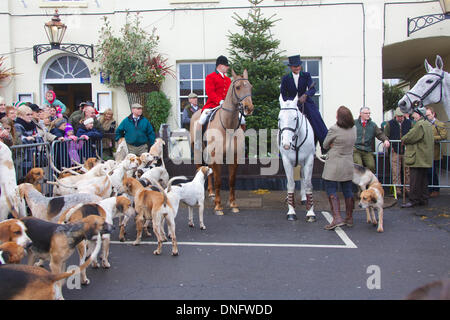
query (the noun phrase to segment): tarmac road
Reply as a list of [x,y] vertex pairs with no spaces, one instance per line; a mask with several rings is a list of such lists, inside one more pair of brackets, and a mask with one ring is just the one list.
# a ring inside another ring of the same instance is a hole
[[[448,206],[448,194],[429,201],[431,206],[418,209],[401,209],[397,206],[385,209],[384,233],[376,233],[376,227],[366,224],[364,211],[354,211],[354,228],[342,227],[340,231],[324,231],[328,209],[323,194],[316,197],[317,223],[308,223],[303,219],[304,207],[297,207],[299,221],[289,223],[285,218],[286,206],[277,199],[284,198],[284,192],[263,196],[246,194],[240,197],[243,204],[248,203],[250,208],[242,208],[240,214],[234,214],[229,211],[223,216],[214,216],[210,203],[205,211],[206,231],[199,230],[197,212],[194,216],[196,228],[189,228],[187,224],[187,207],[181,207],[176,220],[177,225],[176,232],[179,243],[179,257],[171,256],[171,243],[164,244],[161,256],[155,256],[152,252],[156,247],[154,236],[145,238],[140,246],[134,246],[130,243],[135,239],[134,221],[129,222],[126,238],[131,242],[118,243],[118,229],[113,232],[110,253],[111,268],[107,270],[89,268],[87,273],[92,283],[79,289],[63,289],[64,298],[69,300],[96,299],[204,300],[261,300],[346,299],[402,299],[414,289],[426,283],[450,276],[450,242]],[[77,264],[78,257],[76,253],[67,264]]]

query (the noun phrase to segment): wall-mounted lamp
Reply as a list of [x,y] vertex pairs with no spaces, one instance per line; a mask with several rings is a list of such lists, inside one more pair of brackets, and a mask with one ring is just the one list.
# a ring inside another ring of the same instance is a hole
[[38,63],[38,56],[49,51],[56,49],[76,55],[94,61],[94,49],[93,45],[76,44],[66,43],[62,43],[63,38],[65,34],[67,27],[64,23],[62,23],[59,17],[57,8],[50,22],[45,23],[44,27],[47,37],[49,41],[49,44],[39,44],[33,46],[33,58],[36,63]]

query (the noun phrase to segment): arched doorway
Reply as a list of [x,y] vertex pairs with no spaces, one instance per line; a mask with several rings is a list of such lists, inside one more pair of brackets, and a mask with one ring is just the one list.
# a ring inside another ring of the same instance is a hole
[[65,104],[67,108],[66,113],[68,115],[75,111],[80,102],[85,101],[92,100],[92,95],[91,76],[88,66],[80,58],[69,55],[60,55],[55,57],[48,62],[43,70],[42,89],[42,105],[44,105],[45,93],[48,90],[53,90],[56,94],[57,98]]

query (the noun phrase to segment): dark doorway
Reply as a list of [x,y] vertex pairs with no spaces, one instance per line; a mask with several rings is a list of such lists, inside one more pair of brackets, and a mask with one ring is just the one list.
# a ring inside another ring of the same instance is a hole
[[67,107],[66,114],[69,115],[78,109],[79,104],[84,101],[92,101],[92,88],[91,84],[48,84],[47,88],[54,91],[56,95],[57,99],[64,103]]

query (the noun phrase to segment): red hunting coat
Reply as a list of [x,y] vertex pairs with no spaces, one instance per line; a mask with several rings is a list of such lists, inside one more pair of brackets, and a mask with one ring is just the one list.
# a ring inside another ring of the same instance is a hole
[[229,87],[231,83],[231,79],[225,75],[223,79],[221,75],[217,70],[211,73],[206,77],[205,82],[205,86],[206,94],[208,97],[207,101],[205,105],[202,109],[202,111],[206,109],[213,108],[217,107],[222,99],[224,101]]

